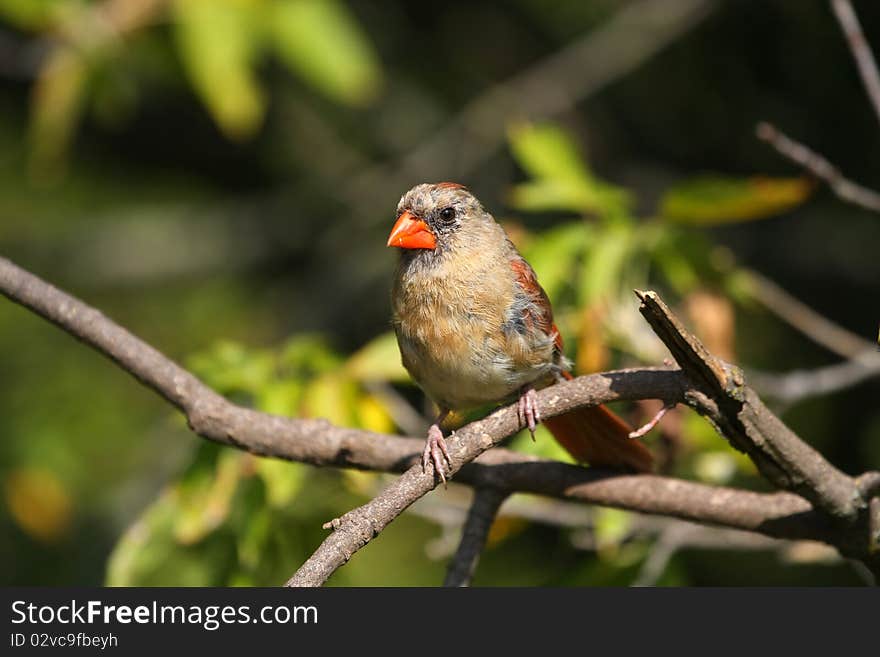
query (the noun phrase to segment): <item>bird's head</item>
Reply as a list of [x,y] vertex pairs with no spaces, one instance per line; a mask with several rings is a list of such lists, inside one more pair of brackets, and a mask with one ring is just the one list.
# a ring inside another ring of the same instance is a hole
[[450,247],[470,223],[487,219],[487,215],[478,201],[463,185],[448,182],[430,184],[426,183],[415,186],[402,196],[397,208],[397,219],[388,238],[387,246],[410,250],[419,250],[433,252],[441,252]]

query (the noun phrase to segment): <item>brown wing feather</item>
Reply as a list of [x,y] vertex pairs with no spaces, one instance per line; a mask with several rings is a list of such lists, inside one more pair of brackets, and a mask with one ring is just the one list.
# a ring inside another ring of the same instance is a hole
[[537,280],[537,276],[531,266],[521,257],[517,257],[509,262],[519,287],[531,302],[524,310],[523,319],[527,327],[531,329],[536,329],[554,337],[554,344],[558,352],[562,354],[563,344],[561,336],[554,322],[551,303],[546,293]]
[[[644,445],[627,437],[631,429],[625,422],[604,406],[582,408],[543,421],[559,443],[580,462],[587,462],[596,467],[609,467],[642,472],[650,472],[652,468],[652,454]],[[519,257],[510,262],[519,285],[531,302],[524,311],[524,321],[528,327],[553,335],[555,348],[561,355],[563,347],[562,337],[553,321],[552,308],[548,297],[538,282],[535,272],[525,260]],[[572,376],[563,370],[562,375],[569,380]]]

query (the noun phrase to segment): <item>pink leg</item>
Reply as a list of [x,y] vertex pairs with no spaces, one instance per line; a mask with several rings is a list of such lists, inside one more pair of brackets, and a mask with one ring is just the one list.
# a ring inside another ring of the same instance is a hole
[[451,466],[451,458],[440,425],[448,414],[449,410],[442,409],[436,420],[430,427],[422,457],[422,466],[423,472],[427,470],[428,464],[432,462],[435,473],[439,476],[444,485],[446,484],[446,468],[444,460]]
[[537,401],[536,391],[530,385],[524,387],[521,392],[517,407],[518,417],[520,424],[529,429],[533,442],[535,439],[535,430],[538,424],[541,420],[540,412]]

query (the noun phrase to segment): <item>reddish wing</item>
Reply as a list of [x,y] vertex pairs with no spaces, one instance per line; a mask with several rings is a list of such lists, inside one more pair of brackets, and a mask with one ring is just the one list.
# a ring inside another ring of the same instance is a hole
[[[542,420],[557,440],[578,462],[586,462],[593,466],[631,470],[637,472],[650,472],[652,468],[652,455],[646,447],[637,441],[629,439],[630,427],[612,412],[603,406],[578,408],[565,414]],[[527,328],[541,330],[554,337],[554,346],[562,353],[562,339],[553,321],[551,304],[545,292],[541,287],[531,266],[521,258],[515,258],[510,263],[518,283],[528,300],[523,312],[523,321]],[[563,370],[562,375],[568,380],[573,376]]]
[[527,327],[531,329],[537,328],[545,333],[554,337],[554,344],[558,352],[562,353],[563,347],[562,337],[553,320],[552,306],[546,293],[540,285],[533,269],[523,258],[519,257],[511,260],[510,265],[521,289],[530,302],[523,312],[523,319]]

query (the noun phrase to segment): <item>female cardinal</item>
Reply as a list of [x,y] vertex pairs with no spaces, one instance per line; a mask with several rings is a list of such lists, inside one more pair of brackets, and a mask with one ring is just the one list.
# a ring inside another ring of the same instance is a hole
[[[541,419],[534,389],[549,385],[561,377],[570,378],[568,360],[563,356],[561,336],[553,321],[551,305],[534,272],[508,238],[503,229],[464,186],[454,183],[418,184],[403,195],[387,245],[402,249],[392,291],[393,324],[405,368],[439,407],[439,416],[430,428],[422,459],[423,470],[432,461],[435,471],[445,483],[444,459],[450,459],[440,425],[451,410],[463,410],[519,398],[518,410],[522,422],[532,433]],[[578,461],[641,472],[651,470],[652,456],[642,444],[629,438],[630,427],[604,407],[586,407],[543,421],[553,435]]]

